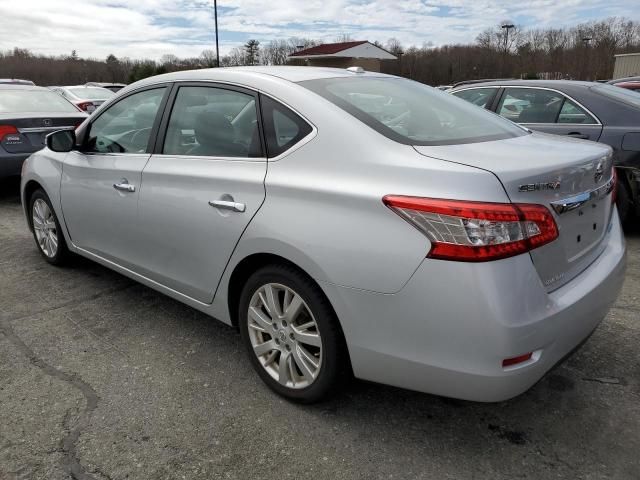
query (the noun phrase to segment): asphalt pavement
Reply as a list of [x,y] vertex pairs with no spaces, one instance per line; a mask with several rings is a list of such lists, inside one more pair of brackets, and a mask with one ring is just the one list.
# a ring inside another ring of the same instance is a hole
[[15,182],[1,182],[0,187],[0,479],[96,479],[314,479],[626,479],[640,479],[640,233],[628,233],[628,270],[624,289],[613,309],[585,346],[521,397],[495,404],[465,402],[356,381],[332,401],[305,407],[284,401],[265,387],[251,368],[236,330],[88,260],[77,259],[71,267],[55,268],[41,259],[23,217]]

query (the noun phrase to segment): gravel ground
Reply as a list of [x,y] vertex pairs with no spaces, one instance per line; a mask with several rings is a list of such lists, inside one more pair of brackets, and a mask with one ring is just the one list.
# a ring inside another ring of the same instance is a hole
[[629,263],[625,288],[612,311],[585,346],[528,392],[506,403],[482,404],[459,401],[356,381],[334,401],[308,407],[291,404],[274,395],[261,383],[247,361],[238,334],[233,329],[93,263],[79,258],[71,268],[54,268],[41,259],[22,216],[15,183],[0,183],[0,479],[302,479],[501,479],[640,479],[640,233],[628,234]]

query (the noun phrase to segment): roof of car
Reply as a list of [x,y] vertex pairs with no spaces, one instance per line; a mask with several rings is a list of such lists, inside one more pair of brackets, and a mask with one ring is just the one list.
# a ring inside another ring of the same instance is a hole
[[0,84],[0,89],[7,90],[37,90],[41,91],[43,90],[50,91],[49,88],[40,86],[21,84]]
[[223,80],[228,76],[244,76],[248,77],[265,76],[277,77],[287,81],[296,82],[326,78],[345,77],[373,77],[392,77],[392,76],[374,72],[355,73],[346,69],[319,67],[295,66],[245,66],[241,67],[228,67],[179,71],[148,78],[140,82],[156,83],[157,81],[200,80]]
[[454,88],[454,90],[466,88],[473,88],[487,86],[533,86],[551,88],[574,87],[591,87],[597,84],[593,82],[569,80],[505,80],[499,81],[493,81],[461,86],[457,88]]

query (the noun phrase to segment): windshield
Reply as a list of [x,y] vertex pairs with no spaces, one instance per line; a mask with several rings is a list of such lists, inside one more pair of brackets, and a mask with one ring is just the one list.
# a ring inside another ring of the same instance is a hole
[[81,87],[79,88],[69,88],[69,91],[74,95],[82,99],[93,100],[104,100],[114,95],[114,92],[104,88],[98,87]]
[[607,84],[601,84],[589,88],[593,91],[615,100],[622,101],[628,104],[631,104],[637,107],[640,107],[640,95],[631,90]]
[[53,113],[78,113],[78,109],[73,105],[58,94],[51,91],[44,90],[0,89],[0,113],[44,112]]
[[527,131],[511,122],[449,94],[413,81],[397,78],[367,77],[369,78],[339,78],[321,79],[299,82],[303,86],[327,99],[385,136],[398,142],[411,145],[442,145],[472,143],[503,139],[526,135]]

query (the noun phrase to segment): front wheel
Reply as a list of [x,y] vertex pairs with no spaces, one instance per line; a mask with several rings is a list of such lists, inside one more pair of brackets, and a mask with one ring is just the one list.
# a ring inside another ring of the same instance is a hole
[[37,189],[30,198],[30,208],[31,222],[34,238],[40,252],[47,262],[56,265],[60,265],[64,264],[69,255],[64,236],[54,210],[48,197],[42,189]]
[[253,365],[264,382],[273,390],[289,399],[304,403],[316,402],[326,397],[345,379],[348,369],[348,358],[342,334],[334,313],[318,286],[296,269],[282,265],[274,265],[263,268],[252,275],[247,282],[241,295],[239,317],[241,334]]

